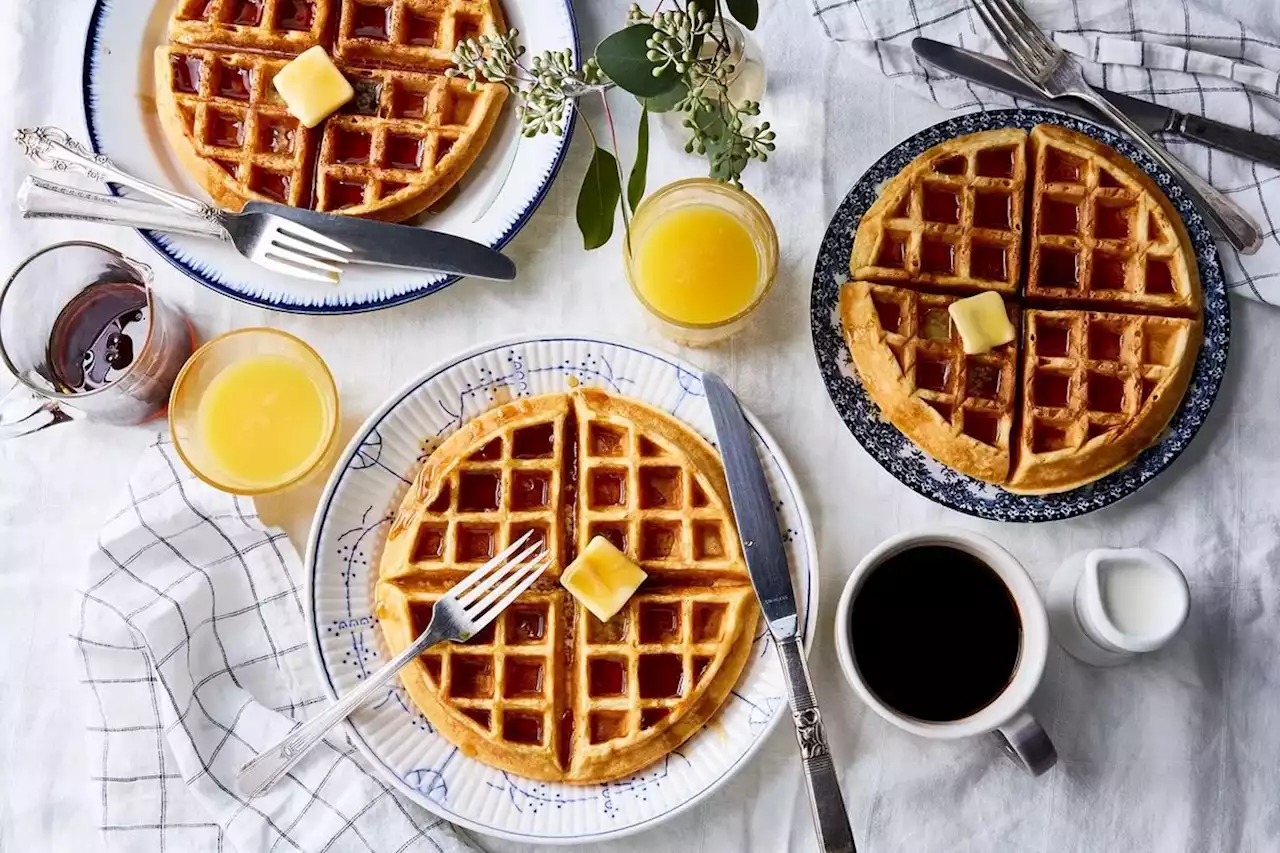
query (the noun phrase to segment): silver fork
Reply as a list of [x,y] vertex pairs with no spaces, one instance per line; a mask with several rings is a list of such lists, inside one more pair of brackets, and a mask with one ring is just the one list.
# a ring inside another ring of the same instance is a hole
[[[255,263],[286,275],[330,283],[337,282],[352,250],[345,245],[309,228],[275,215],[261,212],[236,214],[223,211],[213,205],[154,184],[123,171],[108,158],[94,153],[59,128],[46,126],[16,130],[15,138],[29,160],[39,167],[59,172],[76,172],[105,183],[113,183],[133,189],[202,221],[207,227],[178,229],[228,241],[244,256]],[[42,189],[57,192],[62,185],[46,182]],[[73,197],[78,191],[73,188],[64,188]],[[84,201],[98,201],[82,194]],[[45,213],[46,217],[65,214]],[[76,218],[87,218],[73,213]]]
[[324,711],[295,728],[284,740],[264,750],[240,769],[237,778],[242,793],[251,798],[269,789],[333,728],[385,687],[401,669],[430,647],[447,640],[464,642],[488,625],[540,576],[552,562],[552,556],[539,542],[521,549],[531,535],[531,531],[519,538],[506,549],[458,583],[433,605],[432,620],[424,632],[400,654],[364,680],[360,687],[340,699]]
[[1104,98],[1085,80],[1081,67],[1075,58],[1060,48],[1036,25],[1015,0],[973,0],[977,12],[1011,62],[1030,83],[1050,98],[1074,97],[1086,102],[1124,129],[1147,154],[1182,180],[1184,189],[1206,214],[1217,230],[1243,254],[1255,254],[1263,243],[1259,227],[1247,213],[1172,156],[1152,137]]

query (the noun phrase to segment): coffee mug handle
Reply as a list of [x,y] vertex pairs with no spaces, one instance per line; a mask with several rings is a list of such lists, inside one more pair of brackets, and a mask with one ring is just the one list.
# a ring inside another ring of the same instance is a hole
[[1045,731],[1029,712],[1023,710],[1005,724],[994,730],[992,734],[999,742],[1006,755],[1032,776],[1042,775],[1056,764],[1058,756],[1055,747]]

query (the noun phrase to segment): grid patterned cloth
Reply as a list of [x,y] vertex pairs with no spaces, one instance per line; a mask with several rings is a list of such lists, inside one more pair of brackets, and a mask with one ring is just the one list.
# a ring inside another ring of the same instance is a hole
[[[1083,58],[1086,77],[1095,85],[1270,135],[1280,132],[1280,2],[1265,0],[1019,0],[1029,13],[1063,48]],[[912,53],[910,42],[917,35],[1004,57],[967,0],[810,0],[826,35],[845,44],[850,54],[891,79],[953,110],[968,110],[1029,104],[924,65]],[[1255,256],[1240,256],[1227,242],[1218,242],[1227,283],[1232,291],[1273,305],[1280,302],[1280,171],[1168,135],[1163,140],[1170,151],[1248,211],[1260,225],[1266,242]]]
[[449,825],[404,800],[364,767],[353,747],[339,734],[317,748],[271,791],[249,802],[234,782],[238,768],[258,751],[278,742],[303,717],[326,702],[310,663],[306,637],[300,561],[284,533],[261,526],[250,500],[218,492],[194,477],[181,463],[170,440],[162,435],[147,449],[128,485],[128,501],[103,527],[81,602],[76,640],[82,662],[91,755],[98,757],[94,780],[100,791],[99,821],[111,851],[364,851],[382,853],[475,853],[475,848]]

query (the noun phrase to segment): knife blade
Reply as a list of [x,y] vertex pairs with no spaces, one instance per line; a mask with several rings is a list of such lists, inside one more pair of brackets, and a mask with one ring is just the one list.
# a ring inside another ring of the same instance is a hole
[[[1147,101],[1097,87],[1099,93],[1149,133],[1168,133],[1280,169],[1280,139],[1199,116],[1185,113]],[[1110,123],[1096,111],[1074,98],[1050,99],[1030,87],[1006,61],[923,37],[915,37],[912,42],[912,49],[918,57],[934,67],[995,90],[1105,124]]]
[[244,212],[262,212],[280,216],[311,228],[352,248],[350,259],[354,262],[383,266],[417,269],[456,275],[464,275],[497,280],[513,280],[516,274],[515,264],[503,254],[472,240],[439,231],[310,211],[267,202],[252,201],[245,205]]
[[781,659],[788,686],[790,700],[814,822],[821,848],[828,853],[856,853],[852,831],[799,637],[798,612],[787,559],[767,479],[754,446],[750,428],[734,394],[715,373],[703,373],[703,384],[714,422],[730,492],[730,498],[751,580]]

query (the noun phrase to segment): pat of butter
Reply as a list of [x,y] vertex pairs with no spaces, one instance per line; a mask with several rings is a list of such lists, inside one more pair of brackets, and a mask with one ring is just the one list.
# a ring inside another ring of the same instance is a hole
[[348,102],[354,97],[354,89],[330,58],[322,46],[316,46],[306,51],[285,66],[274,78],[274,86],[290,111],[306,128],[313,128]]
[[584,550],[562,574],[560,582],[580,602],[603,622],[608,622],[628,601],[647,577],[646,573],[605,538],[596,535]]
[[1008,316],[1004,301],[998,292],[988,291],[980,294],[953,302],[949,307],[949,313],[961,337],[965,354],[978,354],[987,352],[994,348],[1011,342],[1015,336],[1015,329]]

